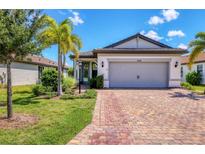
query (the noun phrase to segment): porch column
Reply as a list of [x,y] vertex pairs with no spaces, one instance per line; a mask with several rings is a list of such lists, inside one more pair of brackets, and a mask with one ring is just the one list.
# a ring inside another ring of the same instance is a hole
[[75,79],[79,79],[77,77],[77,66],[75,61],[73,61],[73,67],[74,73],[73,71],[74,75],[73,73]]
[[92,77],[92,62],[89,62],[89,79],[93,78]]

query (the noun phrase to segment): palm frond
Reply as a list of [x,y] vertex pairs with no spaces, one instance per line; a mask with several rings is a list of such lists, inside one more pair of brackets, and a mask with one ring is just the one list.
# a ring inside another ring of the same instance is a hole
[[56,21],[52,18],[49,16],[45,16],[44,19],[44,21],[47,25],[48,26],[56,30],[58,29],[58,25]]
[[57,43],[58,39],[54,30],[50,27],[46,29],[45,30],[38,34],[37,38],[41,43],[42,41],[42,43],[45,47],[49,47],[50,45],[55,44]]
[[195,38],[199,39],[197,38],[204,40],[205,40],[205,32],[198,32],[195,37]]
[[189,65],[188,63],[189,69],[191,69],[195,59],[196,59],[201,52],[203,52],[203,51],[205,48],[205,46],[195,46],[192,51],[189,57]]
[[205,48],[205,40],[194,40],[189,43],[189,47],[202,46],[204,46]]
[[75,34],[72,34],[71,37],[72,41],[80,51],[81,47],[82,49],[82,42],[79,36]]

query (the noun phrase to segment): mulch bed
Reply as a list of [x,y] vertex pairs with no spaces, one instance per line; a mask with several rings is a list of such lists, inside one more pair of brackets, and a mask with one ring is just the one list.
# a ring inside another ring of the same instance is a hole
[[31,125],[36,124],[39,119],[38,117],[32,115],[22,114],[14,114],[12,118],[10,119],[5,118],[7,117],[0,117],[0,129],[10,129],[23,128]]

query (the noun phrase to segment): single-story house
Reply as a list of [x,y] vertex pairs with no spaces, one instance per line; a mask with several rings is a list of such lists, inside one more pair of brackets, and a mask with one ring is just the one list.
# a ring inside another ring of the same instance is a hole
[[83,83],[87,83],[89,79],[98,75],[104,75],[104,88],[147,88],[152,87],[156,88],[173,87],[179,87],[181,79],[180,72],[181,65],[180,64],[180,56],[188,52],[184,50],[177,48],[173,48],[138,33],[134,35],[112,44],[105,47],[86,52],[82,52],[80,53],[78,61],[74,61],[74,76]]
[[[20,61],[16,61],[11,64],[12,81],[12,85],[28,85],[35,84],[40,82],[40,78],[42,73],[42,70],[46,67],[56,68],[57,70],[58,65],[57,63],[53,61],[43,57],[35,55],[29,55]],[[0,63],[0,76],[4,83],[6,83],[6,77],[7,72],[6,65]],[[64,75],[68,74],[66,72],[66,71],[68,67],[66,66],[64,70]]]
[[181,59],[181,78],[184,83],[186,80],[186,74],[191,71],[195,71],[200,73],[202,77],[202,79],[201,84],[205,84],[205,52],[204,52],[200,54],[199,54],[197,58],[196,58],[192,67],[190,71],[187,64],[189,63],[189,55],[185,56],[182,56]]

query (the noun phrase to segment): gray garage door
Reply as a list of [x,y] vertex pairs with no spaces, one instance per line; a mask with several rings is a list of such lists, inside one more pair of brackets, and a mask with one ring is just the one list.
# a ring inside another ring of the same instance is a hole
[[167,87],[168,85],[168,63],[162,62],[152,62],[154,63],[146,62],[139,62],[141,63],[133,62],[110,62],[109,69],[109,81],[110,87],[128,87],[132,88],[133,87],[137,87],[142,88],[147,87],[160,87],[158,88]]

